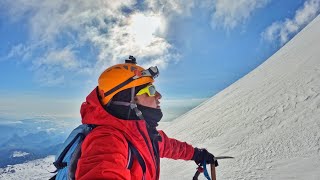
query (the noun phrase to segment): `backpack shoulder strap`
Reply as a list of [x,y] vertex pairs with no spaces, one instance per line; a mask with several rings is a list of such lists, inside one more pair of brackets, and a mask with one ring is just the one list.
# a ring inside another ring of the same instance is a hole
[[81,124],[83,125],[80,125],[71,132],[67,139],[64,143],[62,148],[57,154],[55,162],[53,163],[58,170],[63,168],[67,166],[68,165],[67,162],[64,161],[64,159],[69,151],[69,150],[73,151],[70,153],[73,153],[74,149],[72,149],[75,143],[81,143],[87,135],[89,133],[90,133],[93,128],[95,128],[95,126],[93,125]]
[[[93,125],[84,124],[80,125],[71,132],[68,137],[62,145],[62,147],[59,151],[56,156],[55,162],[53,163],[56,168],[57,169],[53,172],[50,173],[58,173],[49,179],[52,180],[57,179],[61,179],[62,176],[66,177],[67,176],[72,179],[74,179],[74,175],[78,159],[80,157],[81,151],[81,146],[82,142],[87,135],[88,134],[97,126],[94,125]],[[68,168],[65,170],[61,170],[65,168]]]
[[133,154],[131,149],[129,145],[129,141],[128,144],[128,160],[127,169],[131,169],[133,164]]
[[[80,156],[81,146],[82,142],[89,132],[97,126],[93,125],[80,125],[78,128],[74,129],[67,139],[61,152],[59,152],[55,162],[53,163],[56,167],[57,169],[54,173],[67,166],[73,166],[77,164],[72,164],[73,161],[76,162]],[[134,157],[137,159],[143,171],[144,175],[146,171],[146,166],[144,161],[142,157],[138,151],[133,145],[130,141],[127,140],[128,144],[128,160],[127,169],[131,169],[133,164]],[[73,153],[71,157],[70,164],[66,164],[68,163],[63,161],[66,155],[71,148],[75,143],[78,143],[76,148],[70,151],[74,152]],[[75,172],[76,166],[68,170],[72,170],[71,174]],[[57,174],[54,176],[49,180],[53,180],[56,179]]]
[[133,162],[133,156],[131,155],[134,155],[137,159],[143,171],[143,174],[145,174],[146,170],[146,166],[144,161],[142,157],[138,151],[132,144],[132,143],[128,141],[129,153],[129,158],[128,169],[131,169]]
[[57,175],[53,175],[55,176],[53,176],[48,180],[55,180]]

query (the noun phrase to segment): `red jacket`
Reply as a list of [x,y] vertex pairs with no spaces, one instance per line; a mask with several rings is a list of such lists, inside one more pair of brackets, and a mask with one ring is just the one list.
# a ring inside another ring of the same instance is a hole
[[[86,101],[81,105],[82,124],[92,124],[99,125],[84,139],[81,149],[82,153],[77,165],[76,175],[76,179],[82,180],[83,179],[126,179],[139,180],[143,179],[143,172],[138,160],[134,158],[131,170],[127,168],[128,160],[128,141],[130,141],[140,154],[145,162],[146,167],[145,180],[155,180],[159,179],[159,168],[157,173],[157,169],[153,149],[147,130],[145,120],[124,120],[116,118],[110,114],[101,106],[95,89],[87,96]],[[161,158],[167,158],[189,160],[192,158],[195,149],[189,144],[170,138],[162,131],[158,131],[162,138],[162,141],[158,143],[159,145],[159,153]],[[146,142],[143,136],[148,137]]]

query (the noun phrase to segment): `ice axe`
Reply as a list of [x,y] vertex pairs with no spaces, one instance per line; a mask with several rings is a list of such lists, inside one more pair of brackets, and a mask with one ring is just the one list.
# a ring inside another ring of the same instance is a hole
[[[199,165],[195,174],[193,178],[193,180],[198,180],[199,175],[203,172],[205,177],[209,180],[216,180],[216,173],[215,164],[210,164],[211,174],[211,179],[206,168],[206,162],[204,161],[203,163]],[[215,157],[214,160],[225,159],[232,159],[235,157],[225,156],[218,156],[220,157]]]

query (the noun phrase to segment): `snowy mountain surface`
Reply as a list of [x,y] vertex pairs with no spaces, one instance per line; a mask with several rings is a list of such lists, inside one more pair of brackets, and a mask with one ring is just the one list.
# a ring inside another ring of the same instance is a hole
[[12,157],[22,157],[27,155],[30,153],[18,151],[14,151],[12,155]]
[[41,159],[36,160],[21,164],[14,165],[10,165],[5,168],[0,169],[0,180],[43,180],[50,179],[51,176],[53,176],[53,174],[49,173],[55,171],[55,168],[52,163],[54,160],[54,156],[48,156],[47,158]]
[[[217,169],[217,179],[244,179],[248,180],[261,179],[283,179],[320,180],[320,174],[320,38],[320,15],[289,42],[265,62],[253,71],[221,92],[171,123],[165,123],[160,126],[169,136],[189,143],[198,147],[205,147],[216,156],[225,155],[235,156],[235,160],[221,160]],[[48,179],[53,175],[48,172],[55,170],[51,162],[55,159],[51,156],[44,159],[37,160],[0,169],[0,179]],[[161,180],[173,180],[192,179],[196,166],[194,162],[162,159],[161,166]]]
[[[281,179],[320,180],[320,174],[320,16],[318,16],[306,27],[289,42],[260,66],[221,92],[189,112],[173,121],[171,125],[166,125],[163,130],[170,136],[189,143],[198,147],[204,147],[217,156],[225,155],[234,156],[235,160],[221,160],[217,169],[217,179],[244,179],[248,180],[259,179]],[[192,179],[196,168],[195,163],[186,161],[178,161],[163,159],[161,166],[161,179]]]

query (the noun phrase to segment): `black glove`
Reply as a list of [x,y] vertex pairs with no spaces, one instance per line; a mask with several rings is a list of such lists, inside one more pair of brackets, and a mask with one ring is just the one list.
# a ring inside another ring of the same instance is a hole
[[194,148],[194,153],[192,159],[193,160],[194,160],[197,165],[202,164],[204,160],[208,164],[215,164],[215,166],[218,166],[218,161],[214,159],[214,155],[210,153],[205,149],[202,149]]

